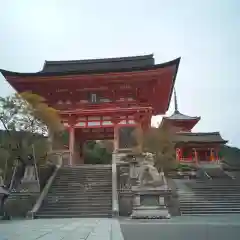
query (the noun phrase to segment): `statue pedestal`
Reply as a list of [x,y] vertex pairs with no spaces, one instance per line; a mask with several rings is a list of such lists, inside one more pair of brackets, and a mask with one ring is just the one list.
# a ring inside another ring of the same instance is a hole
[[167,208],[165,204],[165,197],[166,197],[171,194],[171,191],[164,184],[163,186],[157,187],[144,187],[134,186],[132,187],[132,191],[134,195],[134,204],[132,213],[131,217],[135,219],[166,219],[170,218],[170,215]]
[[35,192],[40,192],[40,187],[37,178],[36,174],[36,170],[35,170],[34,166],[26,166],[26,167],[23,179],[22,178],[21,183],[19,187],[19,192],[32,192],[37,193]]

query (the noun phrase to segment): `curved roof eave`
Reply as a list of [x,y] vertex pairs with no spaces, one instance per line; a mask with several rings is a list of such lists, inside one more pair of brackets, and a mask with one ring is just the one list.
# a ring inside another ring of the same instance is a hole
[[27,77],[30,76],[56,76],[67,75],[86,74],[99,74],[103,73],[120,72],[126,72],[141,71],[145,71],[150,70],[159,69],[171,66],[176,66],[176,69],[173,81],[173,87],[175,81],[180,61],[180,57],[171,61],[153,65],[154,66],[140,67],[136,67],[129,69],[114,69],[108,70],[104,69],[104,70],[93,71],[89,70],[83,71],[75,71],[55,72],[43,72],[41,71],[33,73],[22,73],[4,70],[5,69],[0,69],[0,71],[4,77],[11,76]]
[[162,119],[166,121],[198,121],[202,118],[197,116],[192,117],[188,116],[188,118],[177,118],[163,117]]

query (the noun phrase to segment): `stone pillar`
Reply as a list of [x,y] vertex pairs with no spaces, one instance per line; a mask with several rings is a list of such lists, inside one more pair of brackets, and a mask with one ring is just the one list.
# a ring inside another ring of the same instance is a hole
[[139,134],[138,135],[140,136],[134,136],[139,138],[140,139],[136,139],[138,143],[138,147],[137,145],[139,153],[142,153],[143,147],[143,127],[141,122],[138,122],[137,126],[136,127]]
[[69,153],[70,151],[69,165],[73,165],[74,164],[75,144],[75,131],[74,126],[70,126],[69,131]]
[[84,143],[81,139],[79,142],[79,153],[80,161],[83,165],[84,163],[83,149]]
[[114,152],[116,152],[119,148],[119,127],[117,123],[115,123],[114,126]]
[[21,183],[18,190],[21,192],[23,191],[23,192],[27,191],[28,192],[40,192],[40,187],[37,170],[36,165],[33,163],[28,163],[30,164],[26,165],[24,175],[21,181]]
[[52,131],[50,130],[49,129],[48,140],[47,138],[49,146],[48,147],[48,151],[51,153],[53,151],[53,147],[54,135]]

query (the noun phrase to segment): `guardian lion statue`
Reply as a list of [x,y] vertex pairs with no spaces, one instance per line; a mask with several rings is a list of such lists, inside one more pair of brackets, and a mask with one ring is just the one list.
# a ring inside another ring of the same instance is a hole
[[145,153],[144,156],[143,160],[140,164],[139,170],[139,174],[138,176],[140,184],[141,187],[148,186],[156,187],[164,185],[164,183],[163,179],[164,175],[162,172],[160,174],[154,165],[154,155],[150,153]]

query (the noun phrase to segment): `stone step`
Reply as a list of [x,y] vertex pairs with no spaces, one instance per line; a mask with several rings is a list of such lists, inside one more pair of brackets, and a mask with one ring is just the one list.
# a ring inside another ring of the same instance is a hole
[[233,211],[236,210],[240,210],[240,208],[239,203],[236,207],[236,205],[228,206],[230,205],[223,205],[219,204],[213,205],[213,204],[211,205],[206,205],[202,206],[200,205],[198,206],[194,205],[196,206],[191,205],[187,206],[180,205],[180,209],[184,211],[185,210],[191,210],[189,209],[196,210],[216,210],[221,209],[219,210],[224,209],[229,209]]
[[87,178],[105,178],[110,179],[112,175],[113,174],[105,174],[107,173],[103,174],[105,173],[101,174],[96,174],[92,173],[88,174],[84,174],[78,173],[80,174],[59,174],[55,177],[58,178],[84,178],[82,179]]
[[54,183],[53,181],[53,186],[56,185],[60,185],[75,184],[84,185],[84,183],[95,183],[95,184],[99,183],[103,184],[105,184],[103,183],[108,184],[106,183],[111,184],[111,181],[113,180],[103,179],[65,179],[67,180],[63,179],[55,179]]
[[53,188],[63,188],[61,189],[68,188],[79,188],[79,189],[84,187],[85,186],[89,186],[102,188],[106,187],[109,188],[107,187],[112,187],[112,183],[102,182],[85,182],[81,183],[77,182],[70,182],[66,183],[56,183],[51,186]]
[[224,195],[226,196],[220,195],[179,195],[179,198],[185,199],[186,197],[186,199],[189,198],[207,198],[207,199],[211,198],[216,199],[220,198],[220,197],[224,199],[224,198],[227,199],[231,199],[233,198],[240,199],[240,196],[238,195]]
[[46,210],[46,211],[44,210],[40,212],[40,213],[44,214],[42,213],[52,214],[65,215],[63,214],[75,216],[76,215],[80,215],[85,214],[83,215],[92,214],[100,213],[102,214],[111,213],[112,209],[110,208],[106,209],[89,209],[85,210],[83,209],[78,210],[76,209],[72,210],[64,209],[62,210],[60,209],[56,211],[51,209]]
[[112,189],[111,188],[107,189],[90,188],[86,188],[84,189],[82,188],[78,188],[80,189],[71,190],[73,189],[66,190],[68,189],[63,190],[59,189],[60,190],[52,189],[50,190],[48,194],[81,194],[79,195],[84,194],[88,194],[88,193],[90,194],[94,193],[99,194],[110,194],[112,193]]
[[112,183],[108,181],[109,182],[104,181],[106,182],[96,181],[77,181],[75,182],[69,182],[61,183],[63,182],[58,182],[52,183],[54,184],[50,187],[62,188],[60,187],[65,188],[63,187],[67,188],[78,187],[80,188],[84,186],[90,186],[90,185],[94,187],[111,187],[112,185]]
[[216,189],[219,188],[236,188],[234,187],[238,188],[239,187],[238,183],[239,184],[239,182],[234,184],[228,183],[230,184],[204,184],[206,183],[202,184],[196,184],[186,183],[186,185],[192,188],[210,188],[215,187]]
[[86,180],[84,181],[78,180],[72,181],[68,180],[70,181],[60,181],[60,180],[55,182],[51,185],[54,186],[69,186],[67,185],[74,186],[72,185],[78,186],[82,186],[88,184],[97,185],[95,186],[100,185],[112,185],[111,181],[102,180],[90,181]]
[[110,181],[112,178],[112,176],[83,176],[79,175],[81,176],[56,176],[55,180],[71,181],[73,181],[77,179],[78,180],[82,180],[82,181],[86,180],[90,180],[88,179],[95,181],[95,180]]
[[190,210],[191,209],[187,210],[181,211],[181,215],[188,215],[203,214],[201,215],[210,214],[228,214],[232,213],[233,214],[240,213],[240,209],[238,210],[236,210],[232,211],[227,209],[227,210],[222,209],[212,210],[207,210],[205,211],[204,209],[200,210],[194,210],[196,209]]
[[57,189],[55,188],[50,190],[49,193],[74,193],[79,192],[77,193],[94,192],[98,192],[107,193],[112,192],[112,188],[111,187],[109,188],[99,188],[88,186],[90,187],[81,188],[69,189],[65,188],[67,189],[59,189],[61,188]]
[[79,186],[83,186],[89,184],[87,185],[102,186],[110,186],[113,184],[109,181],[73,181],[69,182],[71,181],[67,181],[63,182],[59,181],[58,182],[54,182],[52,185],[52,187],[58,187],[69,186],[73,187],[74,186],[78,187]]
[[180,197],[179,202],[197,202],[195,203],[202,202],[212,202],[216,203],[221,202],[231,202],[229,203],[236,202],[240,202],[240,199],[232,198],[223,198],[225,199],[214,198],[208,199],[210,198],[181,198]]
[[110,196],[98,196],[90,195],[74,196],[75,195],[71,196],[66,196],[62,195],[54,196],[56,195],[51,195],[46,198],[47,201],[66,201],[70,202],[79,201],[79,202],[81,201],[90,200],[94,197],[95,200],[98,201],[105,201],[110,200],[113,198],[109,195]]
[[86,164],[82,165],[78,164],[80,165],[68,166],[61,167],[61,169],[92,169],[90,168],[96,169],[100,169],[111,168],[111,164]]
[[200,197],[215,198],[219,198],[220,196],[224,198],[230,198],[234,197],[239,198],[240,196],[240,195],[228,194],[229,195],[225,194],[226,195],[216,194],[211,195],[209,194],[179,194],[179,197],[186,198],[193,197],[197,198]]
[[111,199],[112,197],[113,196],[109,194],[107,195],[89,195],[91,194],[87,195],[88,194],[82,195],[67,195],[69,196],[61,195],[57,195],[51,194],[47,196],[46,199],[50,200],[55,199],[59,199],[57,200],[61,199],[65,200],[66,199],[72,200],[76,199],[81,200],[87,199],[86,200],[96,199],[96,201],[101,199],[104,200]]
[[106,202],[98,203],[98,205],[92,203],[91,205],[86,203],[85,201],[84,203],[78,202],[80,203],[75,202],[75,204],[63,202],[58,202],[54,204],[47,204],[44,209],[44,210],[48,209],[55,210],[61,210],[74,209],[78,209],[82,210],[87,209],[111,209],[112,205],[112,203],[110,202],[104,203]]
[[[75,197],[71,197],[59,196],[57,197],[53,195],[51,196],[47,196],[47,199],[46,197],[45,201],[50,202],[56,201],[67,202],[79,202],[88,201],[89,203],[89,205],[92,201],[92,196],[86,196],[84,195],[80,197],[73,196]],[[107,196],[103,195],[105,196],[99,196],[96,198],[95,196],[94,200],[98,202],[107,201],[112,201],[112,196]]]
[[89,177],[93,176],[94,177],[109,177],[113,174],[111,173],[93,173],[95,172],[91,173],[84,173],[78,172],[80,173],[58,173],[57,176],[70,177],[76,177],[80,176],[85,177],[83,176]]
[[37,218],[75,218],[73,217],[80,218],[111,218],[112,216],[112,212],[108,213],[89,213],[85,214],[81,213],[82,214],[77,213],[73,215],[71,214],[58,214],[54,213],[54,214],[43,213],[39,213],[34,217]]
[[81,191],[77,192],[66,191],[60,192],[51,192],[50,190],[49,194],[56,195],[54,196],[65,195],[66,197],[69,196],[80,196],[84,195],[95,196],[100,196],[107,195],[105,194],[111,195],[112,192],[110,191],[104,191],[106,192],[100,191],[101,192],[97,191],[85,191],[79,192]]
[[210,200],[212,201],[206,200],[208,201],[201,200],[197,201],[195,200],[189,201],[191,200],[181,200],[179,201],[181,205],[185,204],[186,205],[195,205],[195,204],[197,205],[202,204],[200,205],[209,204],[227,204],[225,205],[230,204],[228,205],[240,204],[240,201],[238,200],[234,200],[230,201],[226,200],[225,201],[217,200]]
[[226,211],[228,212],[223,212],[219,211],[221,212],[210,213],[212,212],[201,212],[203,213],[196,212],[188,213],[182,212],[181,215],[184,216],[212,216],[214,213],[214,215],[218,215],[231,214],[231,215],[234,214],[239,214],[240,212],[240,211],[230,212]]
[[202,188],[206,187],[207,188],[214,188],[212,187],[219,188],[225,188],[229,187],[230,188],[239,187],[239,183],[240,181],[236,183],[217,184],[210,184],[206,183],[200,184],[197,183],[196,185],[196,183],[192,184],[191,183],[187,183],[187,186],[191,187]]
[[236,191],[240,192],[240,188],[224,188],[226,189],[222,188],[221,189],[219,188],[214,188],[216,189],[212,188],[214,189],[208,188],[191,188],[192,191],[201,192],[203,191],[208,192],[223,192],[221,191],[227,192]]
[[102,212],[111,211],[112,207],[111,205],[105,206],[95,206],[87,207],[86,205],[84,206],[63,206],[59,204],[59,205],[53,208],[49,207],[45,207],[43,211],[41,212],[61,212],[68,211],[85,212],[93,212],[91,211]]
[[44,207],[49,208],[58,208],[60,204],[63,207],[77,207],[81,206],[90,205],[92,207],[107,207],[112,206],[112,201],[109,200],[109,201],[92,202],[88,201],[71,202],[70,203],[68,202],[56,201],[58,202],[46,202],[42,203],[47,206]]
[[82,184],[77,183],[73,183],[63,184],[62,185],[56,184],[52,185],[52,188],[61,189],[77,189],[90,188],[88,187],[99,189],[109,189],[113,186],[112,185],[111,183],[105,183],[95,182],[97,183],[90,182],[86,182]]
[[186,185],[192,188],[202,188],[206,187],[207,188],[211,188],[215,187],[215,189],[222,188],[229,188],[227,187],[232,188],[239,188],[239,182],[235,184],[228,183],[230,184],[221,185],[223,184],[220,185],[219,183],[218,185],[216,184],[192,184],[187,183]]
[[112,195],[111,192],[100,193],[96,192],[82,191],[84,192],[49,192],[48,196],[55,197],[53,196],[58,197],[65,196],[67,198],[79,197],[80,198],[86,196],[91,197],[98,198],[98,196],[102,197],[106,196],[110,196]]
[[106,195],[111,195],[112,193],[112,191],[111,190],[107,190],[99,192],[99,190],[95,190],[89,189],[91,190],[72,191],[68,190],[70,191],[56,191],[52,190],[47,194],[52,195],[56,195],[56,196],[65,194],[67,196],[75,196],[90,195],[94,195],[96,196],[101,195],[99,196]]
[[72,189],[74,190],[86,188],[90,188],[91,186],[91,188],[102,189],[108,189],[112,188],[112,184],[110,183],[92,183],[84,182],[86,183],[79,185],[81,184],[75,183],[63,185],[52,185],[52,188],[57,189]]
[[95,168],[91,167],[86,167],[70,168],[61,168],[60,171],[63,172],[68,172],[83,171],[97,171],[95,172],[102,171],[111,171],[112,169],[111,165],[110,167],[102,167],[104,168],[99,167]]
[[60,172],[67,173],[71,172],[69,173],[82,172],[111,172],[112,170],[112,168],[80,168],[64,169],[62,168],[58,171]]
[[104,174],[109,175],[113,174],[112,173],[112,171],[94,171],[96,170],[89,171],[83,170],[85,171],[64,171],[60,170],[59,169],[58,174],[65,175],[80,175],[78,174],[87,175],[95,175],[93,174],[104,176]]
[[63,171],[59,170],[58,173],[59,174],[64,176],[73,175],[73,176],[76,175],[96,175],[94,174],[101,176],[107,175],[111,175],[112,173],[112,171],[94,171],[96,170],[90,171]]
[[226,205],[230,205],[230,206],[238,204],[240,205],[240,202],[238,201],[233,202],[232,200],[232,202],[226,201],[227,202],[221,201],[213,201],[199,202],[193,201],[195,202],[185,201],[187,202],[181,201],[180,200],[181,205],[186,205],[197,206],[202,205],[200,206],[206,205],[219,204],[223,205],[221,204]]
[[82,181],[80,182],[89,181],[112,181],[112,176],[106,177],[107,176],[101,177],[96,177],[98,176],[92,177],[93,176],[89,177],[91,176],[88,177],[84,176],[68,177],[67,177],[60,176],[55,178],[55,181],[62,181],[64,182],[75,181],[73,182],[78,181]]
[[236,191],[232,190],[234,191],[230,191],[226,192],[228,191],[215,192],[205,191],[207,192],[203,191],[186,191],[182,192],[178,191],[177,192],[182,195],[188,195],[192,194],[197,195],[219,195],[223,194],[232,195],[240,195],[240,192]]
[[103,194],[95,193],[97,194],[93,193],[91,194],[86,193],[76,194],[70,194],[66,195],[65,193],[59,194],[51,193],[49,194],[48,194],[46,199],[51,199],[55,198],[62,199],[62,198],[67,199],[87,199],[91,198],[96,199],[108,199],[112,197],[112,194]]
[[91,198],[96,199],[108,199],[112,197],[112,194],[108,193],[106,194],[92,193],[84,192],[86,193],[71,194],[61,193],[63,194],[57,193],[59,194],[51,193],[47,195],[47,199],[52,198],[50,199],[55,198],[61,199],[59,198],[70,199],[83,199],[87,198],[87,199]]

